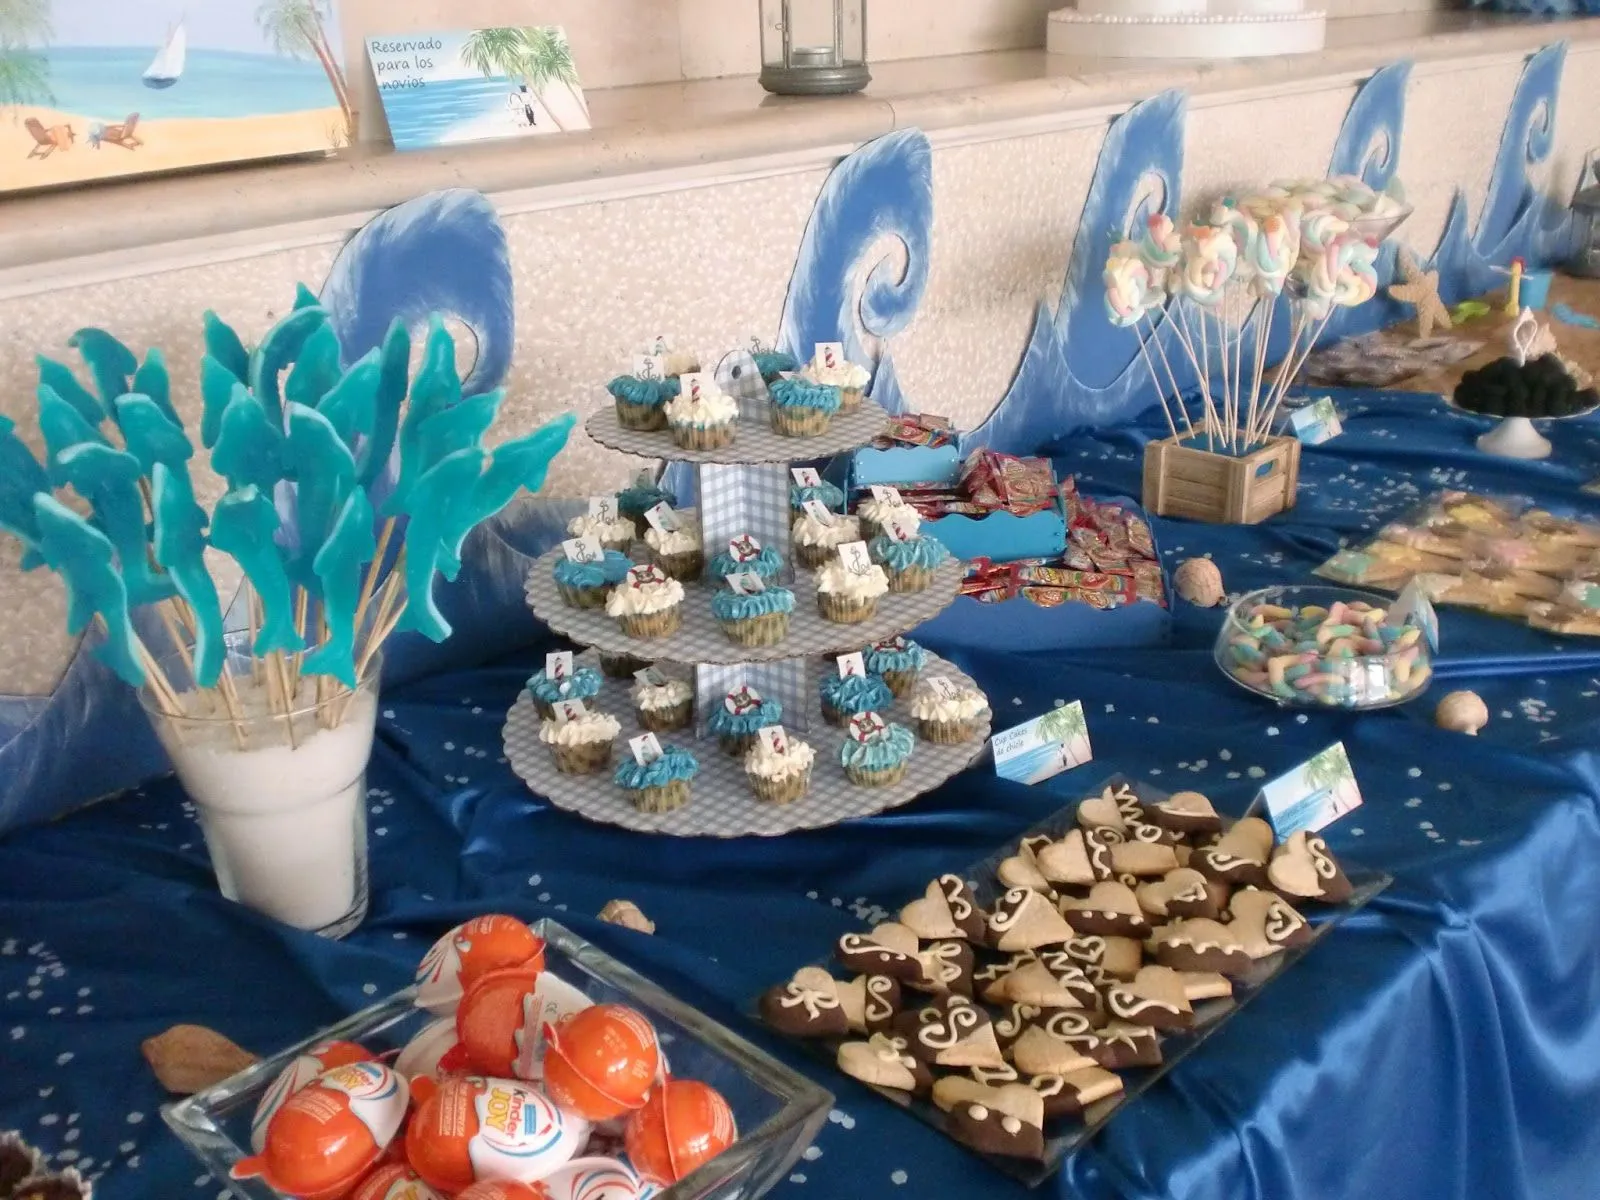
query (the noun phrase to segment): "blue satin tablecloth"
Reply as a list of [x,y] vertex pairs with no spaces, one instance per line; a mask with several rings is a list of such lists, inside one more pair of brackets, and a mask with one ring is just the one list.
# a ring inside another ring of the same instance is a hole
[[[1115,770],[1209,793],[1227,811],[1242,811],[1260,782],[1342,738],[1367,801],[1330,831],[1337,852],[1396,874],[1396,883],[1117,1120],[1040,1193],[1094,1198],[1480,1200],[1595,1200],[1600,1182],[1600,643],[1554,639],[1500,619],[1445,610],[1438,685],[1478,689],[1495,717],[1477,740],[1434,729],[1431,700],[1364,717],[1277,711],[1232,686],[1209,662],[1220,613],[1179,605],[1171,650],[957,657],[988,690],[1002,726],[1078,697],[1088,712],[1096,762],[1032,789],[974,770],[907,807],[871,820],[775,840],[661,842],[571,818],[529,794],[499,757],[502,717],[544,646],[500,664],[407,687],[384,698],[381,742],[369,773],[375,902],[366,926],[341,945],[289,932],[218,898],[193,814],[171,780],[0,842],[0,1122],[97,1178],[99,1198],[213,1199],[222,1191],[160,1124],[161,1093],[137,1052],[140,1040],[180,1021],[211,1025],[249,1048],[269,1052],[405,983],[423,949],[450,924],[487,910],[553,915],[820,1079],[839,1097],[823,1133],[775,1194],[787,1200],[896,1195],[1002,1200],[1027,1193],[920,1123],[768,1038],[741,1015],[754,995],[846,932],[887,916],[937,872],[963,867]],[[1441,486],[1514,493],[1595,515],[1600,503],[1577,486],[1600,473],[1600,423],[1580,420],[1552,431],[1557,456],[1538,465],[1486,461],[1470,444],[1485,425],[1416,395],[1344,395],[1347,434],[1305,454],[1298,508],[1254,530],[1157,522],[1169,560],[1213,554],[1231,591],[1301,580],[1337,546]],[[1140,448],[1153,427],[1071,440],[1058,461],[1088,488],[1136,494]],[[592,915],[616,896],[633,898],[659,925],[650,938],[599,923]]]

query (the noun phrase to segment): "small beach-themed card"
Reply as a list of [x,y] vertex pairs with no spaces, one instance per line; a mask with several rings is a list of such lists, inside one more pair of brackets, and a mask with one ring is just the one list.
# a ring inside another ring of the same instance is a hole
[[1092,760],[1092,751],[1081,701],[1074,701],[1021,725],[993,736],[991,742],[996,774],[1000,777],[1027,784],[1035,784]]
[[1298,831],[1318,832],[1363,804],[1363,799],[1342,741],[1335,743],[1264,786],[1246,815],[1264,813],[1279,839],[1284,840]]
[[141,0],[21,0],[0,5],[0,192],[336,149],[350,144],[356,131],[334,0]]
[[1320,445],[1343,433],[1341,420],[1331,397],[1326,396],[1292,409],[1286,416],[1287,429],[1305,445]]
[[396,149],[407,150],[509,137],[563,133],[590,129],[590,116],[566,33],[559,26],[526,26],[416,33],[368,37],[367,50]]

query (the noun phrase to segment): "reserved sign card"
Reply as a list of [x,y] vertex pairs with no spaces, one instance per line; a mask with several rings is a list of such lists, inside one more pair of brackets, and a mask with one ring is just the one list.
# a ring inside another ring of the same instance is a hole
[[1291,410],[1287,418],[1291,431],[1304,445],[1318,445],[1342,434],[1342,423],[1332,398],[1325,396],[1313,402]]
[[1092,760],[1092,751],[1082,702],[1074,701],[1019,726],[994,735],[991,742],[996,774],[1000,777],[1032,785]]
[[1363,800],[1343,743],[1335,743],[1310,759],[1266,784],[1250,808],[1251,813],[1264,813],[1280,842],[1298,831],[1317,832],[1362,805]]

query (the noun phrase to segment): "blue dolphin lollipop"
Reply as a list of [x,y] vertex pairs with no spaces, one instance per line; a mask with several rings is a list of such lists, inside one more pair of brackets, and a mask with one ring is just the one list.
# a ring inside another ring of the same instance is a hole
[[306,657],[302,665],[302,673],[332,675],[352,690],[358,685],[354,662],[355,620],[362,588],[364,566],[376,552],[372,508],[364,489],[352,489],[330,533],[314,558],[314,568],[322,582],[323,618],[329,634],[325,642]]
[[242,384],[237,384],[219,422],[219,431],[211,457],[212,467],[227,480],[230,488],[235,490],[253,486],[271,498],[278,483],[285,477],[284,457],[286,440],[284,434]]
[[341,375],[341,348],[338,337],[331,325],[324,323],[307,338],[288,374],[284,387],[284,398],[288,402],[315,408],[339,380]]
[[301,551],[298,561],[291,564],[291,574],[312,592],[319,591],[319,579],[313,564],[314,556],[327,540],[355,484],[356,474],[354,457],[325,416],[303,405],[289,404],[289,429],[284,459],[288,477],[296,483],[295,517]]
[[37,390],[40,429],[45,442],[47,470],[52,482],[59,486],[66,482],[57,464],[60,453],[80,444],[108,445],[104,436],[81,416],[76,408],[59,396],[49,385],[41,384]]
[[174,470],[187,469],[183,465],[194,455],[193,447],[180,424],[169,418],[155,399],[138,393],[117,397],[115,404],[115,415],[128,452],[136,458],[145,474],[149,474],[157,462],[165,463]]
[[128,602],[135,607],[166,599],[174,594],[173,580],[151,569],[143,499],[138,485],[144,473],[138,458],[102,443],[84,442],[61,451],[55,458],[62,479],[91,504],[95,521],[116,549],[125,583]]
[[196,625],[196,640],[194,650],[194,682],[201,688],[215,687],[223,666],[225,648],[222,613],[216,589],[204,561],[206,515],[195,500],[187,475],[157,462],[153,472],[152,503],[154,514],[154,554],[193,611]]
[[181,428],[182,421],[172,404],[170,396],[170,374],[166,365],[164,354],[158,347],[152,347],[147,351],[145,359],[134,374],[131,387],[133,393],[147,396],[167,419]]
[[378,391],[382,381],[381,354],[375,349],[353,365],[323,397],[316,406],[318,412],[327,418],[346,445],[357,451],[359,481],[361,454],[365,448],[365,442],[370,439],[377,417],[376,411]]
[[89,367],[98,388],[102,404],[107,412],[117,396],[129,391],[129,379],[138,369],[138,360],[127,346],[108,332],[94,327],[87,327],[76,331],[68,340],[68,345],[76,349]]
[[204,340],[206,355],[242,382],[248,379],[250,360],[249,354],[237,333],[210,309],[203,314]]
[[215,506],[209,536],[210,544],[237,561],[260,599],[262,608],[262,625],[253,647],[255,655],[265,656],[275,651],[296,652],[304,647],[294,625],[291,586],[283,564],[282,555],[274,539],[280,521],[271,498],[252,485],[227,493]]
[[46,472],[30,450],[15,433],[15,422],[0,414],[0,526],[23,542],[24,552],[21,564],[24,570],[32,570],[44,561],[40,553],[40,534],[33,502],[34,495],[50,492],[51,484]]
[[41,385],[49,387],[62,399],[68,402],[84,419],[90,426],[98,426],[106,417],[106,410],[95,396],[84,387],[70,368],[64,364],[41,355],[36,357]]
[[43,560],[61,576],[68,597],[67,628],[71,635],[80,634],[97,614],[104,620],[107,641],[93,650],[95,657],[133,687],[145,683],[145,670],[134,649],[139,642],[131,622],[126,588],[114,562],[114,548],[106,536],[46,492],[33,498]]
[[327,313],[320,308],[306,308],[293,311],[270,330],[251,356],[247,382],[251,391],[274,421],[282,421],[282,405],[279,381],[280,372],[295,361],[309,337],[327,322]]
[[[433,578],[442,559],[449,560],[463,517],[457,514],[467,509],[486,455],[479,447],[451,453],[426,471],[412,489],[405,549],[404,577],[408,600],[399,629],[416,631],[436,642],[444,640],[452,630],[439,611],[433,596]],[[454,568],[447,577],[454,577]]]

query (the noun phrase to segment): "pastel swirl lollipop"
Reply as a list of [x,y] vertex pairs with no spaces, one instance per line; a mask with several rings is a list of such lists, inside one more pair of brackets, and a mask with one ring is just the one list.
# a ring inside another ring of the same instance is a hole
[[1183,236],[1184,253],[1180,283],[1181,291],[1203,307],[1213,308],[1221,303],[1226,285],[1233,277],[1237,265],[1238,251],[1227,229],[1217,226],[1189,225]]
[[1337,294],[1341,275],[1345,274],[1350,258],[1350,247],[1353,240],[1346,235],[1331,241],[1314,257],[1308,260],[1305,281],[1308,294],[1323,295],[1331,297]]
[[1249,281],[1255,276],[1260,230],[1257,220],[1247,211],[1239,207],[1233,201],[1222,201],[1214,207],[1211,214],[1211,224],[1226,229],[1235,246],[1237,262],[1233,277],[1241,281]]
[[1376,272],[1377,244],[1370,240],[1356,238],[1344,245],[1344,264],[1337,277],[1334,295],[1335,302],[1341,306],[1354,307],[1372,299],[1376,294],[1378,284]]
[[1128,242],[1114,248],[1103,273],[1107,314],[1112,323],[1120,327],[1132,327],[1145,313],[1150,306],[1150,271],[1138,253],[1117,253]]
[[1274,296],[1281,294],[1287,278],[1298,258],[1300,245],[1298,222],[1293,224],[1282,214],[1274,213],[1267,216],[1260,224],[1258,234],[1252,248],[1254,274],[1253,285],[1257,295]]
[[1312,262],[1321,255],[1326,248],[1348,232],[1348,222],[1326,211],[1307,211],[1300,222],[1301,257]]
[[1178,265],[1183,252],[1182,240],[1171,219],[1163,213],[1157,213],[1147,218],[1146,227],[1138,242],[1138,249],[1140,256],[1151,271],[1169,271]]

